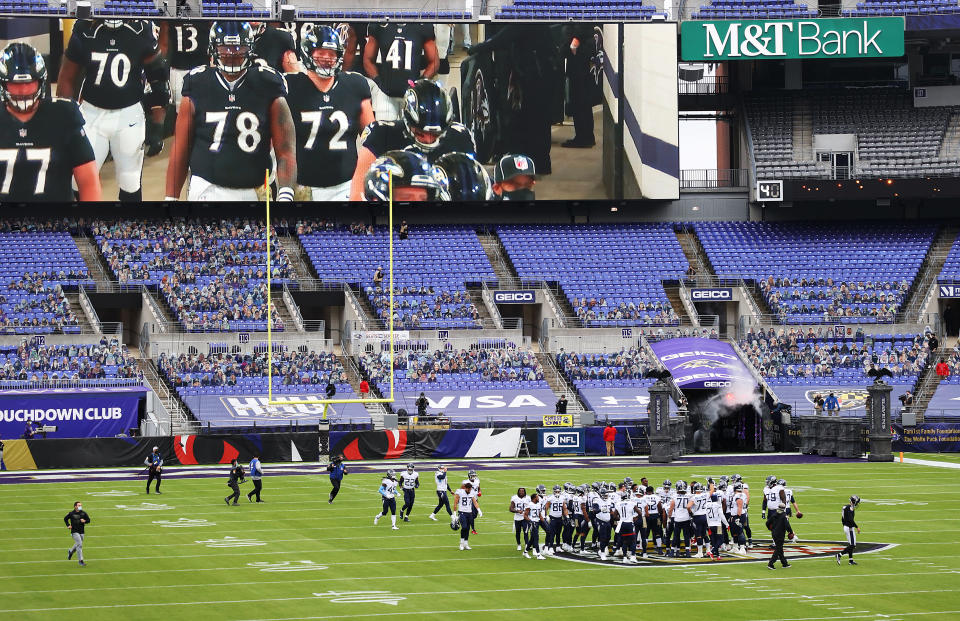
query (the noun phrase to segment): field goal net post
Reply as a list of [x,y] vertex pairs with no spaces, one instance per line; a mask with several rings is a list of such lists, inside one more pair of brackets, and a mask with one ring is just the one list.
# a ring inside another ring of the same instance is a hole
[[[392,173],[388,173],[389,198],[388,203],[388,275],[389,297],[388,308],[389,364],[390,368],[389,379],[389,398],[311,399],[297,399],[294,403],[298,405],[324,405],[323,419],[327,419],[328,409],[331,405],[344,404],[358,404],[377,403],[386,404],[395,402],[395,373],[394,362],[395,358],[394,299],[394,242],[393,219],[393,192]],[[267,295],[268,399],[267,406],[280,406],[291,405],[289,401],[275,400],[273,388],[273,355],[274,351],[272,331],[274,311],[272,295],[272,261],[271,254],[272,244],[269,179],[269,170],[265,178],[266,200],[266,249]]]

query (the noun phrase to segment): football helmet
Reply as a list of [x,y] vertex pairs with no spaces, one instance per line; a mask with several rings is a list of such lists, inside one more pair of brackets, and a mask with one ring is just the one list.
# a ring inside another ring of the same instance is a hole
[[395,480],[395,474],[394,470],[390,469],[386,471],[386,478],[393,480]]
[[601,483],[596,481],[591,484],[591,490],[599,492],[599,491],[601,487]]
[[436,165],[445,171],[448,181],[448,189],[451,201],[488,201],[493,200],[494,196],[489,176],[485,169],[473,156],[466,153],[449,153],[442,156],[436,161]]
[[472,469],[468,471],[468,480],[474,481],[473,480],[477,477],[477,473],[476,471]]
[[[7,105],[16,111],[22,113],[31,111],[43,96],[45,91],[47,80],[47,69],[41,54],[29,44],[18,42],[7,45],[0,53],[0,96]],[[10,85],[36,82],[37,86],[36,90],[31,93],[11,93]]]
[[725,480],[721,480],[716,488],[720,490],[720,491],[724,491],[727,490],[728,486],[728,482]]
[[558,484],[557,484],[553,486],[553,492],[554,494],[558,494],[562,492],[562,489],[560,485]]
[[546,489],[545,485],[541,484],[536,487],[536,492],[539,496],[543,497],[546,493]]
[[232,74],[240,73],[249,67],[252,61],[255,33],[249,22],[235,21],[217,21],[212,24],[209,36],[209,54],[213,60],[216,67],[225,73]]
[[860,497],[856,495],[852,495],[850,498],[850,503],[855,507],[859,505],[861,501]]
[[588,490],[588,486],[584,484],[585,485],[581,485],[576,489],[576,493],[581,496],[585,496],[586,495]]
[[575,489],[573,484],[569,482],[566,482],[563,486],[563,491],[566,493],[574,493]]
[[738,483],[734,483],[734,488],[733,488],[735,492],[742,492],[743,488],[743,486],[742,482],[736,482]]
[[[453,120],[453,106],[448,93],[438,83],[425,79],[419,79],[405,93],[402,104],[401,117],[408,136],[418,148],[429,151],[437,147]],[[432,136],[433,140],[424,140],[428,136]]]
[[742,482],[742,476],[738,474],[734,474],[732,477],[733,481],[736,482]]
[[412,463],[408,463],[406,468],[408,473],[412,473],[414,470],[414,464]]
[[777,479],[775,475],[770,475],[766,477],[766,486],[769,487],[773,487],[776,483]]
[[781,478],[777,480],[776,484],[780,486],[786,486],[787,484],[786,480],[785,480]]
[[449,196],[446,175],[442,169],[429,163],[421,153],[405,150],[396,150],[387,152],[377,159],[365,175],[364,184],[364,198],[368,201],[390,201],[390,180],[392,175],[394,187],[419,187],[427,190],[427,200],[449,201]]
[[663,485],[662,485],[664,489],[670,489],[672,485],[672,482],[668,479],[667,479],[663,481]]
[[455,531],[460,529],[460,522],[459,511],[453,513],[451,517],[451,521],[450,525],[451,529]]
[[676,483],[676,491],[681,494],[686,493],[687,489],[687,484],[686,482],[682,480],[678,480]]
[[703,486],[698,482],[693,482],[691,489],[693,493],[697,494],[703,491]]
[[[334,77],[342,68],[345,50],[343,42],[339,33],[331,27],[325,25],[313,29],[305,34],[301,41],[300,48],[304,66],[309,70],[313,71],[322,77],[327,78]],[[333,62],[322,61],[318,62],[313,55],[316,50],[331,50],[337,55]]]

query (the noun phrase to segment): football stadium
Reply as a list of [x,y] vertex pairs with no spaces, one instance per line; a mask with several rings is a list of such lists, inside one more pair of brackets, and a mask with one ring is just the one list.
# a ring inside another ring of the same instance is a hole
[[0,0],[0,619],[291,621],[295,619],[586,617],[754,621],[943,621],[960,619],[960,517],[960,217],[960,5],[957,0],[362,0],[302,0],[299,4],[209,0]]

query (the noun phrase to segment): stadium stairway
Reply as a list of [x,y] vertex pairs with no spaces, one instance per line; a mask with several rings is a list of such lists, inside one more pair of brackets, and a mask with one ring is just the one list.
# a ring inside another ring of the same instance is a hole
[[[360,382],[364,379],[363,375],[352,356],[345,355],[341,353],[337,353],[337,359],[342,364],[347,376],[348,381],[355,395],[360,395]],[[364,403],[364,406],[370,415],[375,429],[380,429],[384,428],[384,421],[383,417],[388,411],[389,405],[378,403]],[[376,397],[382,398],[374,384],[376,383],[371,383],[371,394]]]
[[664,284],[664,290],[669,301],[673,309],[680,319],[681,325],[693,325],[691,318],[687,311],[679,292],[679,286]]
[[[698,274],[707,274],[716,279],[714,268],[702,244],[699,239],[692,229],[677,232],[677,236],[689,262],[696,267]],[[751,298],[753,308],[749,311],[752,315],[758,313],[764,316],[774,315],[774,313],[758,288],[757,283],[741,280],[741,293]],[[710,282],[707,286],[714,284]]]
[[281,293],[278,291],[273,291],[272,299],[278,315],[283,324],[285,331],[301,331],[298,323],[293,320],[293,315]]
[[64,292],[64,296],[68,303],[72,314],[77,320],[81,329],[82,333],[91,334],[98,332],[98,328],[95,328],[90,316],[86,312],[79,300],[79,293],[73,292]]
[[477,230],[477,236],[490,262],[501,288],[507,288],[519,286],[519,277],[517,272],[505,250],[499,237],[495,231],[487,230]]
[[918,273],[909,290],[903,304],[904,322],[915,323],[923,323],[921,316],[933,296],[938,277],[948,256],[954,242],[960,232],[960,226],[954,225],[946,225],[941,228],[930,247]]
[[942,159],[960,159],[960,111],[954,111],[949,118],[943,140],[940,147],[939,156]]
[[95,281],[98,291],[108,291],[115,288],[115,281],[110,277],[110,273],[104,258],[98,249],[93,238],[84,234],[79,235],[73,235],[72,238],[78,249],[86,265],[90,278]]
[[306,257],[303,247],[296,236],[286,235],[278,235],[277,237],[294,271],[295,278],[299,281],[310,281],[318,279]]
[[478,311],[481,321],[483,321],[484,325],[492,325],[493,320],[482,294],[482,287],[475,285],[467,285],[466,289],[471,301]]
[[158,370],[152,359],[140,357],[135,348],[131,348],[131,353],[137,355],[137,363],[143,374],[144,380],[153,391],[171,417],[171,435],[193,434],[197,432],[200,424],[192,417],[186,405],[180,398],[176,391]]
[[549,352],[539,351],[537,345],[534,345],[534,352],[544,371],[544,379],[555,394],[559,400],[559,395],[565,395],[568,402],[567,413],[574,416],[573,426],[580,426],[580,414],[589,410],[580,398],[577,390],[557,367],[555,357]]
[[937,390],[941,382],[941,378],[936,374],[935,367],[940,361],[949,362],[952,351],[944,344],[935,356],[931,356],[931,360],[927,363],[918,379],[916,387],[914,391],[914,410],[917,414],[917,424],[923,423],[925,413],[929,404]]

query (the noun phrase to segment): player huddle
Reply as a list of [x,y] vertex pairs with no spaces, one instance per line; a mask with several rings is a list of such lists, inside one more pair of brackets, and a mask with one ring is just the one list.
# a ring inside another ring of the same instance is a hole
[[[669,557],[687,557],[719,559],[721,552],[743,555],[752,544],[752,533],[749,522],[750,489],[739,474],[721,477],[715,482],[711,476],[705,483],[666,480],[656,489],[643,477],[638,485],[629,476],[620,483],[598,482],[576,486],[570,483],[555,485],[549,495],[545,486],[539,485],[531,495],[522,487],[511,499],[509,510],[514,514],[514,527],[517,549],[528,559],[532,554],[539,559],[560,552],[584,554],[595,551],[603,561],[609,556],[621,558],[625,564],[636,563],[638,552],[641,558],[654,554]],[[781,488],[789,500],[785,510],[796,503],[784,480],[774,478],[770,494],[778,494]],[[765,493],[763,511],[766,516],[768,501]],[[545,534],[544,546],[540,545],[540,530]],[[770,500],[770,510],[779,510]],[[791,539],[797,540],[790,528]]]
[[25,43],[12,43],[0,53],[0,96],[5,104],[0,112],[0,199],[11,201],[101,200],[100,171],[109,154],[113,157],[121,201],[140,202],[144,156],[158,155],[163,148],[163,129],[168,103],[174,102],[177,116],[165,181],[165,201],[178,200],[186,184],[188,201],[255,201],[269,191],[279,201],[388,200],[391,194],[399,201],[530,199],[536,173],[529,157],[511,154],[496,166],[493,180],[474,157],[476,148],[470,131],[455,121],[456,111],[448,93],[432,79],[435,69],[420,69],[433,36],[431,26],[396,24],[372,26],[365,45],[376,48],[376,62],[368,63],[373,79],[344,69],[346,50],[341,31],[325,24],[302,29],[297,45],[290,34],[261,22],[226,21],[165,24],[161,30],[148,20],[79,20],[73,29],[57,81],[57,98],[46,97],[47,71],[41,54]]

